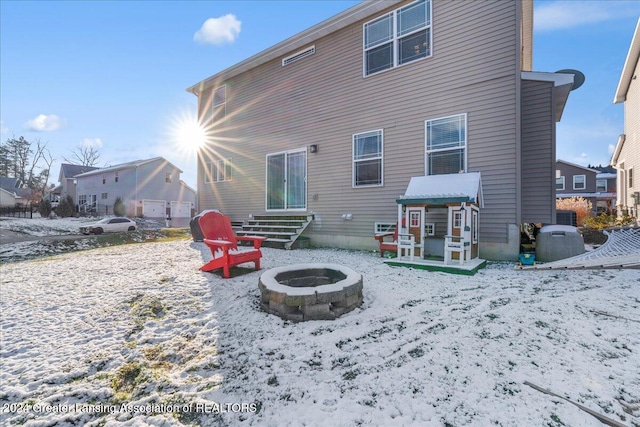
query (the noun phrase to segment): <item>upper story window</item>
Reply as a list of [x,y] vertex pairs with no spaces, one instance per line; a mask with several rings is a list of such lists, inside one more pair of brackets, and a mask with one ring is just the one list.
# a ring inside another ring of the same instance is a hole
[[353,187],[380,186],[383,184],[383,130],[374,131],[353,135]]
[[103,174],[102,177],[102,184],[106,184],[106,174]]
[[219,182],[224,181],[230,181],[232,178],[232,173],[231,158],[227,159],[214,160],[205,162],[205,183]]
[[165,182],[167,183],[171,183],[172,181],[172,174],[170,173],[166,173],[165,176]]
[[466,172],[466,114],[458,115],[433,120],[425,121],[426,151],[426,175],[432,175]]
[[565,190],[565,177],[563,176],[561,176],[556,178],[556,190]]
[[114,181],[117,182],[118,182],[119,178],[118,176],[118,172],[115,172],[114,177]]
[[627,171],[627,176],[628,188],[632,188],[634,187],[633,176],[633,168],[629,168]]
[[607,192],[607,180],[605,179],[597,179],[596,182],[596,192]]
[[574,175],[573,178],[573,189],[576,190],[582,190],[586,189],[586,176],[584,175]]
[[226,116],[226,85],[222,85],[214,90],[213,93],[212,107],[213,119],[215,121],[222,119]]
[[431,0],[419,0],[404,7],[395,10],[374,20],[364,24],[364,75],[366,76],[410,62],[427,57],[431,55]]

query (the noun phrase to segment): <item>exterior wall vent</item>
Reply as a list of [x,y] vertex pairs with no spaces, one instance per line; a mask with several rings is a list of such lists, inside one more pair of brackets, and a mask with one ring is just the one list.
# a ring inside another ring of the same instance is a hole
[[290,64],[298,60],[302,59],[315,53],[315,45],[313,45],[292,55],[287,57],[282,60],[282,66],[285,66]]

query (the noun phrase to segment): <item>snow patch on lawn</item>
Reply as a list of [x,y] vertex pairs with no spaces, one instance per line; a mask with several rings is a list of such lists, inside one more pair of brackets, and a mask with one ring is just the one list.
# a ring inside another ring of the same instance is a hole
[[[355,426],[530,425],[601,426],[599,421],[567,402],[539,392],[522,383],[530,381],[631,426],[640,424],[640,272],[635,270],[557,271],[516,271],[511,263],[492,263],[472,277],[386,266],[375,253],[320,249],[286,251],[263,248],[262,271],[252,271],[251,264],[233,269],[231,280],[197,270],[212,256],[205,245],[184,240],[110,247],[0,266],[1,359],[0,424],[55,425]],[[290,323],[260,310],[258,278],[265,269],[300,263],[337,263],[364,274],[364,305],[334,321]],[[74,409],[68,412],[43,412],[47,409]],[[154,413],[135,411],[155,407]],[[189,411],[168,410],[187,406]]]

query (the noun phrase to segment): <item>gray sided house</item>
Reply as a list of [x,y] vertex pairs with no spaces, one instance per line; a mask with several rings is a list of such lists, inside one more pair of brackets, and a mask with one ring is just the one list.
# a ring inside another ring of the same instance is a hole
[[77,204],[76,182],[75,177],[78,175],[98,169],[97,167],[78,165],[63,163],[60,168],[59,176],[58,180],[60,184],[54,189],[53,196],[55,197],[52,201],[58,201],[71,195],[72,200]]
[[181,170],[160,156],[152,159],[134,161],[98,169],[75,176],[77,183],[77,203],[80,211],[113,212],[113,206],[118,196],[122,199],[126,207],[126,214],[130,217],[145,217],[164,220],[169,216],[174,221],[173,225],[187,225],[195,207],[195,191],[180,180]]
[[[373,236],[377,226],[397,223],[397,199],[404,193],[412,177],[467,172],[480,172],[484,204],[479,213],[479,255],[486,259],[518,259],[521,222],[555,223],[555,130],[573,84],[573,75],[532,71],[533,6],[531,1],[494,1],[421,0],[417,1],[365,1],[187,89],[198,97],[199,116],[209,140],[198,156],[198,191],[200,209],[218,208],[237,222],[266,213],[302,213],[314,216],[305,233],[316,246],[364,249],[378,249]],[[435,235],[445,234],[435,223]]]
[[627,214],[640,219],[640,111],[640,67],[640,18],[635,30],[614,98],[614,103],[624,103],[624,133],[619,136],[610,164],[617,169],[617,200],[618,216]]
[[575,197],[581,197],[587,200],[591,203],[591,207],[593,215],[605,212],[612,215],[615,211],[616,190],[615,185],[615,174],[600,173],[597,169],[582,166],[559,159],[556,163],[556,198],[561,199]]

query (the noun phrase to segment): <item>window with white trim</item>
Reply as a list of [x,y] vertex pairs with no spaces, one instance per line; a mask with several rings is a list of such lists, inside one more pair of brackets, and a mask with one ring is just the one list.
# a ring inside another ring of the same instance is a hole
[[561,177],[556,178],[556,190],[565,190],[565,177],[563,176],[559,176]]
[[462,219],[462,212],[460,211],[454,211],[453,214],[453,228],[456,229],[461,229]]
[[410,212],[410,227],[414,228],[420,226],[421,214],[420,212]]
[[455,173],[466,172],[466,114],[462,114],[453,116],[425,121],[426,153],[426,175],[450,174]]
[[118,172],[115,172],[114,175],[114,181],[117,182],[118,182],[119,178],[118,176]]
[[165,182],[167,183],[171,183],[172,181],[172,174],[170,173],[166,173],[165,176]]
[[573,189],[576,190],[582,190],[586,189],[586,175],[574,175],[573,178]]
[[108,198],[108,193],[101,193],[101,200],[104,200]]
[[473,212],[472,210],[472,225],[473,229],[472,238],[472,243],[477,245],[478,241],[479,223],[479,217],[478,212],[474,210]]
[[228,181],[232,180],[232,171],[231,158],[227,159],[223,159],[208,161],[205,162],[205,183]]
[[629,168],[627,171],[627,176],[628,188],[632,188],[634,187],[633,178],[633,168]]
[[596,192],[607,192],[607,180],[605,179],[597,179],[596,182]]
[[363,28],[364,74],[366,76],[424,58],[431,56],[431,41],[432,37],[431,16],[431,0],[419,0],[404,7],[395,10],[364,24]]
[[226,115],[226,85],[222,85],[214,90],[213,93],[212,108],[213,120],[214,122],[223,119]]
[[383,130],[374,131],[353,135],[353,187],[381,186],[383,183]]
[[435,223],[425,223],[425,235],[428,236],[435,236]]
[[87,203],[87,195],[79,195],[78,198],[78,205],[81,206],[86,205]]

